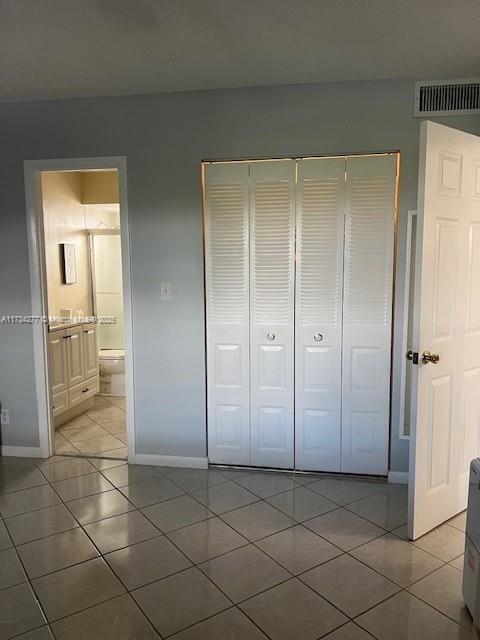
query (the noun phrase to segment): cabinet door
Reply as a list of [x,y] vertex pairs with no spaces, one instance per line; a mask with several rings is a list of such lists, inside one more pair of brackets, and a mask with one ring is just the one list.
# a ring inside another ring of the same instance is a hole
[[49,364],[51,392],[52,396],[65,391],[68,385],[67,358],[65,332],[64,330],[56,330],[48,333],[49,351]]
[[293,160],[252,163],[250,171],[250,298],[251,320],[251,410],[252,438],[252,465],[280,468],[292,468],[294,464],[294,250],[295,212],[294,201],[295,179],[295,164]]
[[247,465],[251,463],[250,452],[249,324],[248,185],[249,163],[208,164],[205,168],[205,236],[207,323],[207,375],[209,460],[215,463]]
[[68,386],[71,386],[83,381],[85,377],[84,368],[83,345],[82,332],[83,334],[83,328],[81,326],[65,330],[66,345],[67,353]]
[[68,401],[69,393],[68,391],[64,391],[52,396],[52,409],[53,417],[55,417],[66,411],[69,407]]
[[297,207],[296,315],[296,407],[295,411],[296,459],[296,469],[340,472],[341,427],[341,378],[343,255],[345,180],[345,158],[317,158],[298,160]]
[[84,362],[85,378],[89,378],[98,374],[99,367],[98,360],[98,350],[97,329],[97,325],[93,324],[83,326],[83,348]]

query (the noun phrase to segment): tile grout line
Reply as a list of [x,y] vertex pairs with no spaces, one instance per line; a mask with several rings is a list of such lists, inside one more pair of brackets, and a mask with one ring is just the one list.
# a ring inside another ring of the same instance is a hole
[[[261,629],[257,623],[248,616],[244,611],[239,608],[238,604],[233,601],[221,588],[221,587],[214,582],[208,575],[206,575],[199,565],[200,563],[196,563],[187,556],[183,550],[176,545],[174,541],[169,538],[166,534],[163,534],[169,541],[188,561],[192,563],[192,567],[190,568],[195,568],[217,589],[232,603],[232,607],[229,607],[208,617],[194,623],[182,629],[178,630],[173,634],[165,637],[172,637],[178,633],[182,633],[186,630],[206,621],[225,611],[229,610],[233,608],[240,611],[256,626],[269,640],[274,640],[266,632]],[[211,559],[217,558],[226,555],[232,551],[249,546],[248,539],[244,538],[247,541],[246,544],[224,553],[218,556],[214,556],[214,558],[209,558],[205,561],[201,562],[207,562]],[[159,580],[155,581],[149,584],[153,584],[162,580],[166,578],[162,578]],[[170,575],[177,575],[178,572]],[[145,586],[147,585],[143,585],[140,589]],[[148,516],[144,516],[148,518],[149,520]]]
[[[135,589],[130,590],[112,568],[107,561],[104,556],[119,550],[127,548],[134,545],[128,545],[119,549],[113,550],[104,554],[85,530],[82,524],[81,524],[70,510],[67,503],[63,499],[56,491],[54,486],[50,482],[48,478],[46,478],[47,482],[51,487],[58,497],[63,505],[64,505],[82,530],[91,542],[99,554],[96,558],[101,558],[105,563],[108,568],[119,581],[121,585],[125,588],[125,593],[129,594],[135,604],[149,623],[160,637],[163,637],[158,631],[155,626],[146,613],[132,595],[133,591],[140,589],[149,584],[154,584],[155,582],[159,582],[167,578],[180,573],[189,569],[187,569],[177,572],[175,572],[158,580],[152,582],[142,586]],[[199,569],[198,564],[193,562],[181,549],[176,546],[174,542],[159,529],[159,527],[144,514],[141,512],[140,507],[138,507],[133,503],[131,503],[134,507],[133,511],[139,513],[145,517],[158,531],[160,535],[158,536],[152,536],[152,537],[141,541],[135,544],[139,544],[142,542],[146,542],[161,536],[165,537],[188,561],[192,563],[192,567],[189,568],[195,568],[200,571],[203,576],[208,579],[211,584],[217,589],[231,602],[233,607],[238,608],[237,606],[214,582]],[[87,610],[99,605],[104,604],[120,596],[116,596],[113,598],[109,598],[106,600],[95,604],[75,612],[62,617],[51,622],[52,624],[76,614]],[[76,563],[55,571],[53,571],[38,577],[42,577],[46,575],[52,575],[52,574],[62,570],[67,569],[73,566],[77,566],[84,563],[88,562],[93,559],[91,558],[78,563]],[[36,599],[40,605],[40,601],[28,575],[24,567],[25,575],[29,582],[32,590]],[[47,622],[47,624],[50,624],[46,615],[42,607],[41,606],[42,613],[44,616],[44,618]],[[202,622],[210,618],[205,618],[195,623],[190,626],[194,626],[200,622]],[[99,470],[99,472],[108,482],[108,477],[104,476]],[[53,536],[47,536],[39,539],[45,539]],[[112,488],[119,490],[119,489],[112,484]],[[175,633],[179,633],[185,629],[182,629],[175,632]],[[126,496],[120,491],[125,498],[130,502]],[[90,494],[93,495],[98,495],[105,492],[99,492],[99,494]],[[242,546],[248,546],[248,542]],[[212,614],[211,618],[218,614]],[[190,495],[185,492],[183,495]],[[12,543],[15,544],[12,538]],[[18,557],[18,552],[15,550]],[[258,627],[256,623],[253,624]],[[85,497],[91,497],[89,496],[82,496]],[[145,505],[148,506],[154,506],[152,505]],[[83,475],[89,475],[88,473]],[[160,502],[166,502],[167,500]],[[159,504],[158,502],[153,504]],[[121,515],[126,515],[124,514],[118,514]],[[79,475],[75,477],[80,477]],[[132,484],[137,484],[136,482]],[[128,484],[124,486],[129,486]],[[130,511],[126,513],[131,513]],[[227,608],[232,608],[231,606]],[[181,488],[178,484],[179,488]],[[160,471],[161,476],[162,475]],[[23,568],[23,562],[22,565]]]
[[[89,409],[78,415],[84,415],[86,416],[106,432],[106,436],[110,435],[114,437],[121,442],[123,446],[121,448],[128,446],[113,434],[109,432],[102,424],[87,414]],[[65,436],[61,430],[65,425],[62,425],[57,431],[66,439],[68,443],[76,449],[81,456],[87,455],[80,451],[76,445],[66,436]],[[121,410],[126,418],[126,411],[117,405],[108,400],[107,401],[111,406]],[[105,396],[101,396],[99,397],[106,398]],[[85,440],[94,439],[94,438],[90,438]],[[105,437],[104,435],[99,437]],[[101,451],[97,453],[102,453]],[[97,455],[96,453],[92,455]],[[68,422],[64,424],[68,424]],[[78,417],[80,416],[75,416]],[[56,456],[56,452],[55,453]]]
[[[103,554],[89,535],[87,531],[83,527],[83,526],[75,517],[72,512],[68,509],[68,505],[63,500],[60,495],[56,492],[55,487],[47,480],[48,484],[49,484],[61,502],[67,509],[79,526],[90,541],[95,549],[99,554],[96,558],[92,558],[83,561],[79,563],[75,563],[66,567],[48,573],[33,579],[30,578],[22,562],[20,556],[19,559],[21,563],[27,579],[29,583],[35,598],[39,605],[47,625],[48,625],[51,632],[54,637],[56,637],[50,626],[55,623],[68,618],[72,616],[90,609],[100,605],[104,604],[113,600],[120,596],[115,596],[112,598],[108,598],[104,601],[98,602],[90,606],[61,617],[53,621],[49,621],[49,620],[39,598],[32,582],[35,579],[43,577],[47,575],[51,575],[59,571],[83,564],[92,560],[97,559],[101,559],[119,582],[123,586],[123,582],[121,581],[105,559]],[[155,633],[158,633],[154,625],[150,620],[140,608],[135,600],[131,595],[131,593],[127,588],[124,593],[129,595],[136,606],[141,610],[142,614],[155,631]],[[16,546],[13,540],[10,535],[7,527],[7,530],[14,546],[17,556],[19,556]],[[53,536],[48,536],[39,539],[45,539]],[[151,524],[156,527],[154,528],[158,529],[153,523]],[[139,511],[136,507],[134,510]],[[91,494],[94,495],[100,495],[98,494]],[[153,537],[149,539],[155,539]],[[161,637],[161,634],[157,634]],[[86,497],[91,497],[89,496],[83,496]],[[159,529],[160,534],[162,533]]]
[[[195,568],[200,571],[202,575],[208,579],[211,584],[217,589],[231,602],[233,607],[238,608],[237,604],[233,602],[227,594],[223,592],[223,590],[217,585],[202,571],[198,565],[201,563],[195,563],[179,548],[178,548],[176,544],[156,526],[154,522],[150,520],[147,516],[140,511],[141,508],[134,505],[135,509],[133,510],[142,514],[150,523],[159,531],[160,535],[162,535],[166,537],[175,548],[190,562],[192,563],[192,567]],[[105,561],[104,555],[108,555],[102,553],[95,543],[90,537],[88,534],[88,532],[84,530],[83,526],[75,517],[72,512],[68,509],[68,505],[63,499],[55,490],[55,488],[51,485],[53,489],[62,503],[72,515],[72,516],[82,529],[86,535],[100,555],[96,557],[98,557],[102,558],[106,563],[110,570],[112,570],[112,569],[106,560]],[[137,589],[131,590],[128,589],[121,579],[120,578],[120,583],[126,588],[126,592],[130,594],[135,590],[143,588],[143,586],[147,586],[148,585],[143,585]],[[155,582],[159,582],[167,578],[182,572],[181,570],[180,572],[175,572],[169,576],[165,576],[159,580],[154,581],[148,584],[154,584]],[[96,605],[92,605],[92,607],[87,607],[87,608],[80,611],[74,613],[79,613],[86,610],[103,603],[111,600],[114,598],[109,598],[109,599],[101,603],[96,603]],[[248,539],[243,536],[246,542],[246,543],[240,547],[236,547],[239,548],[243,548],[252,544]],[[139,607],[143,614],[149,622],[149,623],[153,625],[153,624],[138,603],[136,603]],[[231,550],[217,556],[214,556],[214,558],[210,558],[206,560],[207,561],[227,554],[231,552],[233,550]],[[296,577],[291,574],[289,578],[274,586],[278,586],[278,584],[283,584],[281,583],[286,582],[292,579],[292,577]],[[84,563],[92,559],[88,560],[83,561],[80,563],[76,563],[73,565],[69,565],[72,566],[77,566]],[[266,502],[261,498],[260,498],[254,503],[250,503],[252,504],[256,504],[259,502]],[[254,595],[259,595],[264,592],[268,590],[269,589],[266,589]],[[43,575],[51,575],[52,573],[56,573],[56,571],[54,571]],[[63,619],[67,618],[71,615],[75,615],[73,614],[68,614],[70,615],[59,619]],[[176,486],[177,486],[184,491],[185,491],[181,486],[177,484]],[[205,618],[198,622],[203,622],[203,621],[208,619],[210,618]],[[117,549],[110,552],[107,553],[111,553],[121,549]],[[149,538],[149,540],[154,539],[155,539],[156,536],[151,537],[153,538]],[[47,477],[47,482],[50,486],[50,482]],[[182,495],[191,495],[186,492]],[[128,548],[128,546],[132,546],[133,545],[128,545],[125,547],[121,547],[124,548]],[[117,574],[113,571],[114,575],[118,578]],[[257,624],[252,620],[253,623],[259,628]],[[194,625],[199,623],[197,622],[190,626],[196,626]],[[52,536],[47,536],[44,538],[40,539],[44,539]],[[104,476],[107,481],[108,481],[108,477]],[[45,619],[48,620],[45,614],[44,615]],[[163,502],[168,502],[168,500],[164,501],[160,501]],[[209,617],[212,617],[217,614],[213,614],[213,615]],[[231,526],[227,524],[229,523],[224,523],[228,526]],[[32,590],[34,590],[33,585],[30,586],[32,586]],[[36,597],[37,597],[35,590],[34,592]],[[104,474],[103,475],[100,470],[100,472],[103,477]],[[119,488],[115,487],[114,488],[118,490],[118,489]],[[136,543],[139,544],[144,541],[140,541],[142,542]],[[240,611],[245,614],[243,610]],[[145,505],[148,506],[154,506],[152,505]],[[55,620],[54,622],[56,622],[59,620]],[[94,495],[99,495],[97,494],[91,494]],[[161,504],[159,503],[153,503],[156,504]],[[189,570],[187,569],[186,569],[182,571]],[[275,562],[274,560],[275,564],[279,564]],[[88,474],[83,474],[86,475],[90,475]],[[137,483],[132,483],[135,484],[139,484]],[[213,485],[216,486],[220,486],[218,485]],[[83,496],[86,497],[90,497],[88,496]],[[222,483],[220,484],[224,484],[226,483]],[[126,485],[124,486],[128,486],[130,485]],[[100,492],[98,493],[102,493],[104,492]],[[295,526],[297,525],[293,525],[291,526]],[[66,567],[64,568],[68,568],[70,567]],[[247,600],[249,599],[251,598],[247,598]],[[42,611],[43,613],[43,609],[42,607]],[[232,511],[235,510],[234,508]],[[178,630],[176,633],[179,632]],[[168,476],[167,479],[169,479]],[[76,476],[79,477],[81,476]],[[251,494],[254,495],[256,494]],[[247,506],[249,505],[244,505]],[[142,507],[145,508],[147,507]],[[148,540],[143,540],[146,541]],[[254,597],[256,596],[251,596]]]
[[[47,616],[42,604],[39,599],[36,592],[33,587],[31,580],[27,572],[24,564],[22,560],[8,528],[6,525],[2,514],[0,512],[0,520],[3,524],[11,542],[17,558],[22,568],[22,570],[26,579],[22,584],[28,584],[31,593],[43,617],[45,624],[38,627],[31,628],[9,637],[9,638],[13,638],[37,629],[47,626],[50,632],[53,635]],[[11,588],[20,585],[12,585],[6,588]]]
[[[80,440],[75,441],[78,442],[89,442],[95,440],[99,438],[112,437],[119,442],[122,446],[117,448],[119,449],[123,448],[127,445],[115,435],[109,432],[99,423],[94,423],[105,431],[105,435],[96,436],[91,438],[87,438]],[[66,440],[79,454],[83,456],[94,455],[99,455],[106,452],[103,451],[95,452],[84,452],[78,447],[76,443],[71,440],[59,429],[59,432]],[[105,451],[113,451],[116,449],[108,449]]]
[[[278,566],[289,574],[288,578],[277,583],[271,587],[262,590],[243,600],[236,603],[232,601],[235,607],[240,608],[239,604],[240,605],[272,589],[293,579],[299,580],[300,582],[317,596],[323,599],[327,602],[337,610],[343,615],[348,618],[349,621],[352,621],[353,619],[326,598],[322,595],[317,592],[309,585],[303,582],[298,576],[299,575],[294,574],[287,568],[282,565],[273,558],[267,554],[260,548],[258,547],[256,543],[283,531],[287,531],[288,529],[293,528],[297,526],[304,526],[293,518],[291,518],[295,523],[295,524],[275,532],[272,534],[268,534],[262,538],[252,541],[244,536],[244,535],[227,522],[221,517],[225,513],[230,513],[238,508],[239,509],[244,507],[238,507],[229,511],[225,512],[222,514],[216,514],[216,516],[225,524],[230,527],[238,533],[247,540],[247,544],[241,546],[223,553],[214,556],[200,563],[196,563],[186,556],[189,561],[192,562],[195,567],[202,572],[202,574],[206,576],[217,588],[221,590],[224,595],[231,600],[229,596],[223,592],[223,590],[211,579],[207,576],[199,565],[204,564],[210,561],[210,560],[214,560],[229,554],[239,549],[244,548],[248,546],[253,546]],[[259,497],[259,500],[249,504],[243,506],[245,507],[262,502],[274,508],[280,513],[285,516],[285,514],[281,511],[272,505],[267,502],[265,498]],[[343,550],[337,547],[314,532],[313,533],[333,546],[341,552],[338,557],[339,557],[345,553]],[[240,609],[252,622],[256,624],[254,620],[252,620],[244,610]],[[245,489],[251,493],[255,494],[241,485],[238,485]],[[315,566],[320,566],[328,561],[320,563]],[[174,544],[175,544],[169,537],[168,539]],[[332,633],[333,629],[332,630],[326,633]],[[191,497],[195,497],[193,495],[189,494]],[[215,487],[220,485],[212,485]],[[208,489],[211,487],[207,487],[207,491]],[[278,493],[273,495],[279,495]],[[205,506],[201,502],[202,506]],[[375,607],[376,605],[381,603],[376,603]],[[363,613],[358,615],[363,615],[364,611]],[[290,489],[286,491],[293,490]],[[265,631],[263,632],[267,635]],[[178,486],[181,488],[179,484]],[[316,567],[312,567],[312,569]]]
[[[112,484],[108,479],[108,477],[103,474],[101,469],[97,471],[112,485],[112,490],[115,490],[122,494],[128,502],[133,505],[134,508],[133,511],[136,511],[142,515],[159,531],[159,536],[157,537],[164,536],[188,561],[192,563],[192,567],[189,568],[194,567],[198,569],[216,588],[228,598],[232,603],[234,608],[239,608],[237,604],[233,603],[227,594],[224,593],[220,587],[213,582],[203,571],[199,566],[201,564],[222,556],[232,552],[235,550],[231,550],[208,559],[200,563],[191,561],[181,549],[177,547],[173,541],[169,538],[168,534],[163,531],[151,520],[141,511],[149,506],[153,506],[156,504],[161,504],[177,498],[184,496],[188,496],[197,501],[201,506],[205,508],[209,511],[207,507],[201,503],[190,493],[184,489],[181,485],[176,483],[170,476],[167,476],[160,471],[160,475],[166,478],[171,482],[180,488],[184,493],[180,496],[175,497],[155,503],[152,503],[152,505],[146,505],[143,507],[138,507],[133,503],[131,503],[129,499],[120,491],[120,488]],[[251,545],[254,547],[280,567],[291,576],[285,580],[278,583],[272,587],[270,587],[238,603],[240,604],[249,600],[255,597],[261,593],[263,593],[274,587],[284,583],[294,578],[298,580],[312,591],[318,596],[329,602],[326,598],[304,583],[299,576],[300,576],[309,571],[315,568],[313,567],[302,572],[298,574],[294,574],[288,569],[279,563],[273,558],[272,558],[261,549],[260,550],[256,543],[263,539],[270,537],[271,535],[275,535],[276,533],[280,533],[280,531],[284,531],[297,526],[303,526],[307,530],[311,531],[313,533],[321,539],[326,540],[327,543],[332,544],[329,540],[327,540],[318,534],[307,527],[306,527],[304,523],[310,520],[305,521],[300,521],[294,519],[296,518],[291,518],[293,524],[286,528],[263,537],[259,539],[254,541],[250,541],[249,539],[245,538],[247,540],[246,544],[236,548],[238,549],[246,546]],[[407,587],[402,587],[397,584],[399,591],[391,596],[377,603],[370,608],[358,615],[364,615],[365,613],[393,597],[402,591],[406,591],[409,593],[407,590],[412,585],[438,570],[449,564],[450,561],[445,561],[434,556],[428,552],[418,547],[415,547],[426,553],[434,557],[442,563],[442,565],[438,567],[413,583]],[[100,550],[85,530],[83,526],[75,517],[68,507],[67,502],[63,500],[63,499],[57,492],[51,482],[47,477],[46,479],[47,483],[58,497],[60,501],[67,509],[72,515],[75,521],[78,522],[79,526],[84,532],[88,538],[92,543],[94,547],[98,552],[100,557],[106,562],[104,556],[117,550],[115,549],[110,552],[102,553]],[[260,501],[271,507],[275,509],[284,516],[291,517],[286,514],[274,506],[267,502],[267,497],[265,498],[258,496],[258,500],[249,504],[258,504]],[[359,559],[352,556],[349,552],[360,546],[363,546],[363,544],[349,550],[350,551],[344,551],[344,550],[334,545],[333,546],[338,549],[340,553],[339,557],[344,554],[349,556],[360,562],[362,562]],[[390,581],[394,584],[395,583],[375,569],[371,567],[365,563],[362,563],[370,569],[374,571],[384,578]],[[450,620],[459,624],[457,621],[450,618],[440,611],[428,603],[425,603],[426,605],[431,607],[438,612]],[[228,526],[231,527],[231,525],[227,522],[225,522],[221,516],[225,514],[217,514],[213,513],[212,517],[217,517]],[[386,535],[395,535],[393,536],[398,537],[390,531],[384,531],[386,532],[377,537],[380,537]],[[173,572],[175,573],[168,575],[170,576],[165,576],[157,581],[161,581],[167,578],[182,572]],[[185,525],[169,532],[172,533],[179,530],[191,525]],[[244,506],[237,507],[224,513],[228,513],[249,505],[242,505]],[[200,621],[196,622],[190,626],[194,626],[205,620],[210,618],[205,618]],[[237,484],[245,490],[249,491],[249,490],[233,480],[231,481]],[[300,485],[291,489],[285,491],[291,491],[296,489],[294,488],[300,488],[305,485]],[[29,583],[30,581],[22,562],[22,566]],[[347,615],[332,603],[330,603],[344,615]],[[16,550],[16,546],[12,538],[12,543],[15,549],[18,557],[18,551]],[[340,505],[331,511],[337,510],[337,508],[341,508],[346,505]],[[320,563],[316,567],[323,565],[330,560]],[[38,509],[33,510],[25,513],[32,513],[38,511]],[[349,616],[345,616],[352,621],[356,619]],[[133,544],[140,544],[141,542],[145,542],[148,540],[144,540]],[[130,593],[135,590],[128,590],[127,588],[126,593]],[[44,613],[43,608],[41,609],[45,619],[47,619]],[[110,598],[103,602],[107,602],[115,598]],[[222,482],[216,485],[211,486],[220,486],[220,484],[226,484]],[[361,516],[358,516],[358,514],[353,514],[359,517],[366,520],[366,519]],[[145,482],[149,480],[149,479],[138,481],[141,482]],[[75,566],[82,563],[77,563],[69,566]],[[147,620],[152,624],[147,616],[144,614]],[[278,495],[285,492],[280,492],[273,495]],[[125,586],[121,579],[120,578],[120,583]],[[137,588],[141,588],[148,585],[143,585]],[[318,516],[313,517],[309,520],[315,519],[315,517],[320,517]],[[147,584],[152,584],[158,580],[149,583]],[[157,536],[153,536],[150,540],[155,538]],[[226,482],[229,481],[229,478],[226,478]],[[10,532],[8,532],[10,539],[11,537]],[[109,568],[111,569],[110,565],[106,563]],[[414,597],[417,597],[412,594],[408,594]],[[35,596],[36,598],[36,594],[32,587]],[[83,475],[89,475],[88,473],[86,474],[80,474]],[[199,521],[204,523],[205,520]],[[238,533],[244,537],[239,531]],[[421,598],[417,598],[422,602]],[[80,476],[72,476],[75,477],[82,477]],[[89,496],[81,496],[84,497],[91,497]],[[105,493],[102,491],[98,493]],[[224,610],[224,611],[229,609],[230,607]],[[198,490],[195,489],[194,493]],[[93,495],[99,495],[98,494],[91,494]],[[232,526],[233,530],[236,529]],[[112,573],[116,576],[115,572]],[[252,623],[256,624],[253,620]],[[152,476],[153,479],[156,476]],[[133,484],[139,484],[134,482]],[[123,486],[129,486],[128,484]],[[211,487],[207,487],[207,491],[208,489]],[[23,515],[22,513],[17,515]],[[2,516],[2,522],[4,519]],[[50,537],[49,535],[44,537]],[[133,545],[127,545],[128,547]],[[55,573],[54,571],[49,573]],[[97,605],[91,605],[96,607]],[[93,607],[87,607],[88,609]],[[74,615],[73,613],[68,615]],[[179,634],[179,631],[175,632]],[[36,485],[39,486],[44,486],[42,485]],[[367,522],[372,522],[370,521],[367,520]],[[187,568],[183,571],[188,570]],[[41,474],[45,477],[43,473]],[[268,497],[273,497],[272,495]],[[54,504],[50,506],[55,506]],[[329,511],[325,513],[330,513]],[[122,515],[121,513],[117,515]],[[319,514],[320,516],[324,514]],[[207,520],[210,519],[211,518],[207,518]],[[376,524],[375,522],[371,524]],[[51,535],[56,535],[55,533]],[[397,538],[400,540],[402,538]],[[121,548],[126,548],[125,546]],[[48,573],[44,575],[49,575]],[[119,597],[118,595],[114,597]],[[242,613],[246,615],[245,612]],[[212,615],[217,615],[216,613]],[[71,478],[66,478],[69,479]],[[11,492],[14,493],[16,492]],[[251,494],[254,495],[256,494]],[[371,494],[374,495],[376,494]],[[87,523],[90,524],[92,523]],[[61,533],[63,532],[58,532]],[[102,603],[97,603],[98,604]],[[68,617],[70,616],[65,616]],[[212,617],[214,616],[209,616]],[[360,616],[355,616],[358,617]],[[347,624],[349,623],[344,623]],[[189,628],[191,627],[186,627]],[[320,636],[323,637],[325,636]],[[41,469],[40,470],[41,473]]]
[[[372,609],[381,604],[382,604],[392,598],[399,593],[403,591],[407,592],[411,595],[407,590],[412,585],[408,585],[408,587],[403,587],[378,571],[374,568],[363,562],[354,556],[352,556],[349,552],[362,546],[374,540],[387,535],[394,535],[391,530],[384,529],[377,524],[378,523],[373,523],[367,519],[360,515],[353,512],[350,512],[354,515],[382,529],[383,529],[383,533],[376,537],[366,543],[363,543],[353,548],[348,551],[345,551],[339,547],[338,547],[315,532],[311,530],[307,527],[304,527],[307,529],[319,537],[319,538],[324,540],[339,550],[341,553],[337,558],[344,554],[359,562],[382,577],[382,578],[387,580],[400,589],[396,593],[389,596],[377,602],[376,604],[362,612],[353,618],[349,616],[335,605],[334,603],[329,601],[326,597],[322,595],[317,592],[309,585],[305,583],[298,577],[305,573],[330,561],[336,559],[334,558],[318,564],[311,568],[299,574],[293,574],[285,567],[279,563],[273,558],[272,558],[256,545],[256,543],[262,540],[282,532],[299,525],[304,526],[303,522],[296,521],[292,518],[295,522],[295,524],[280,530],[272,534],[268,534],[268,535],[262,538],[252,541],[247,538],[250,544],[254,546],[283,569],[289,572],[291,577],[286,580],[276,584],[274,587],[279,585],[284,583],[294,578],[298,579],[318,596],[326,600],[329,604],[333,606],[349,619],[352,622],[357,618],[363,615]],[[276,496],[286,492],[295,490],[295,488],[299,488],[306,485],[300,485],[299,487],[295,487],[292,489],[288,489],[284,491],[280,492],[264,498],[259,496],[259,500],[249,504],[243,506],[249,506],[253,504],[258,504],[258,502],[263,502],[268,505],[274,508],[278,511],[284,515],[287,515],[287,517],[292,517],[286,514],[274,506],[267,502],[267,498]],[[444,563],[443,564],[427,574],[418,580],[421,580],[426,577],[427,577],[449,563],[444,561],[424,550],[417,547],[416,548],[440,561]],[[243,536],[241,532],[237,530],[229,523],[224,520],[221,516],[226,513],[230,513],[233,511],[244,507],[238,507],[236,508],[221,514],[214,514],[219,518],[228,526],[232,527],[238,533]],[[243,548],[250,545],[247,544],[219,555],[214,557],[210,558],[202,562],[207,562],[216,558],[221,557],[236,550],[236,549]],[[241,604],[269,590],[273,587],[270,587],[262,591],[251,596],[245,600],[238,603]],[[346,504],[351,504],[360,500],[366,499],[374,495],[378,495],[380,493],[384,494],[380,491],[373,493],[369,496],[365,496],[356,500],[351,502]],[[434,607],[431,607],[449,619],[458,624],[461,624],[457,621],[450,618],[445,614]],[[254,495],[258,495],[254,493],[239,483],[234,480],[231,481],[237,484],[244,489],[245,489]],[[213,487],[218,486],[226,483],[221,483],[211,486]],[[194,563],[194,566],[196,566],[203,572],[201,568],[199,567],[197,563]],[[319,517],[325,514],[320,514],[320,516],[316,516],[311,519],[315,519],[315,517]],[[186,494],[194,498],[196,497],[190,494]],[[333,502],[335,502],[330,498],[326,498]],[[323,497],[326,497],[321,494],[317,494]],[[342,504],[338,506],[342,509]],[[207,490],[212,487],[208,487],[205,489]],[[337,510],[336,508],[331,510],[333,511]],[[427,606],[432,606],[427,603],[426,602]],[[202,503],[198,503],[205,507]],[[347,507],[343,504],[343,508]],[[399,540],[403,540],[397,536]],[[183,489],[180,485],[176,485],[178,486]],[[398,500],[395,496],[396,502]],[[325,513],[332,513],[330,511]],[[185,526],[191,526],[190,524]],[[218,588],[218,586],[213,583]]]

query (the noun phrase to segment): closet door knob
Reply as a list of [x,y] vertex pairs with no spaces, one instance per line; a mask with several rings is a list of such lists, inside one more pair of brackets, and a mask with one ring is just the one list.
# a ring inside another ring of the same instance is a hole
[[313,336],[314,341],[319,342],[321,342],[323,339],[323,335],[319,332],[315,332]]
[[274,341],[276,337],[275,333],[272,331],[271,331],[267,333],[267,336],[266,336],[269,341]]

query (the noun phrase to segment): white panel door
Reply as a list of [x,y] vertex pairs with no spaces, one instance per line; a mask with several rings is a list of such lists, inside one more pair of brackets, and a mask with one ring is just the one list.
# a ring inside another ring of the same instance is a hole
[[397,168],[396,155],[347,157],[344,276],[343,372],[342,391],[342,451],[341,472],[386,475],[388,467],[392,298],[393,276],[395,193]]
[[[418,214],[417,271],[419,282],[415,311],[419,318],[418,348],[419,358],[410,447],[409,504],[409,537],[414,540],[466,508],[469,464],[472,459],[480,455],[480,138],[431,122],[424,122],[421,129]],[[426,351],[439,356],[438,365],[421,357]]]
[[249,317],[249,196],[248,185],[249,163],[226,163],[222,164],[206,164],[205,169],[205,244],[206,266],[207,333],[208,454],[211,463],[250,465]]
[[295,220],[295,162],[291,160],[252,163],[250,169],[250,281],[251,313],[251,420],[252,428],[251,461],[254,466],[289,468],[294,467],[294,242]]
[[328,471],[340,471],[341,435],[341,381],[343,260],[345,189],[345,168],[346,158],[332,158],[304,159],[298,161],[296,208],[297,223],[296,296],[296,348],[295,465],[297,469]]

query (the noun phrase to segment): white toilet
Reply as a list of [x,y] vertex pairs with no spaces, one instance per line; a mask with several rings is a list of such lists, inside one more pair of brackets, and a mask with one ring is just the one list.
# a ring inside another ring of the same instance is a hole
[[101,395],[112,396],[125,396],[125,353],[123,349],[100,349],[99,354],[100,392]]

